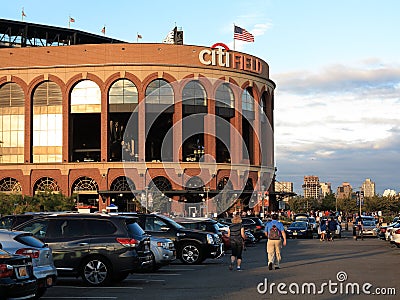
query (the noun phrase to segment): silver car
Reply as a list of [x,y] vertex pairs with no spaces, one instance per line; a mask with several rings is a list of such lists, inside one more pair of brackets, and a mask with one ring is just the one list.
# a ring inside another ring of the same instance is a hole
[[157,270],[163,266],[170,264],[172,261],[176,259],[176,252],[175,247],[173,241],[167,238],[162,238],[158,237],[150,236],[150,250],[152,254],[153,263],[152,268],[153,272]]
[[40,298],[45,293],[47,288],[53,286],[57,278],[57,271],[54,265],[52,251],[47,245],[28,232],[16,231],[9,231],[1,228],[0,233],[0,248],[14,254],[18,254],[28,256],[32,258],[33,270],[34,275],[37,279],[38,285],[38,289],[36,294],[36,298]]

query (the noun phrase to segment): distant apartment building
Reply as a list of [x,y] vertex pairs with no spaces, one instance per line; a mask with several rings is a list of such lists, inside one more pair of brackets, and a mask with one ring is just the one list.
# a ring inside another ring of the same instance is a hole
[[370,180],[372,179],[367,178],[363,183],[361,189],[364,193],[364,197],[374,197],[375,195],[375,183]]
[[[293,182],[281,182],[275,181],[275,192],[278,192],[283,194],[286,193],[293,193]],[[283,201],[288,202],[289,200],[292,196],[284,196],[283,199]]]
[[310,198],[319,199],[321,194],[321,190],[319,180],[319,178],[320,177],[311,175],[312,176],[304,176],[304,183],[302,186],[304,193],[304,197],[306,198]]
[[331,183],[329,182],[322,182],[321,184],[320,182],[321,196],[322,198],[326,197],[328,195],[332,194]]
[[396,196],[397,192],[394,190],[390,189],[386,189],[383,193],[383,195],[381,196],[386,197],[392,197]]
[[343,182],[342,185],[337,188],[336,198],[339,199],[347,199],[351,198],[352,192],[352,186],[347,182]]

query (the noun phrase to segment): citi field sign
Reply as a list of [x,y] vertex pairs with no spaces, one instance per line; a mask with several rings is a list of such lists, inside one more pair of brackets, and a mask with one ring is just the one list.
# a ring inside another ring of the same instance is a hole
[[205,49],[199,52],[199,60],[202,64],[207,65],[224,67],[229,68],[246,71],[259,74],[262,72],[262,65],[261,61],[257,58],[248,55],[237,53],[230,53],[227,45],[223,43],[217,43],[213,45],[212,44],[211,49]]

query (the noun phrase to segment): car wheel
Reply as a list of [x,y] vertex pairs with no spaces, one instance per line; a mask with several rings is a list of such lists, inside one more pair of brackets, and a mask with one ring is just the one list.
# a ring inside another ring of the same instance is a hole
[[154,272],[155,271],[159,270],[161,267],[161,266],[156,264],[155,256],[153,252],[151,252],[152,262],[152,264],[150,270]]
[[198,264],[202,262],[202,254],[199,245],[198,245],[194,243],[185,243],[182,248],[181,250],[180,257],[181,261],[186,264]]
[[91,257],[86,259],[82,265],[81,270],[81,275],[83,280],[87,285],[94,286],[99,286],[104,285],[109,283],[111,279],[111,267],[109,263],[105,258],[99,257]]

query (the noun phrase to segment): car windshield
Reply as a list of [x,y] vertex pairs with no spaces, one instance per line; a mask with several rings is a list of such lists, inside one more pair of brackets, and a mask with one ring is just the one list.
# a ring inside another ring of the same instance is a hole
[[138,222],[133,221],[129,222],[128,220],[127,222],[127,228],[129,233],[135,235],[140,236],[145,234],[144,230],[136,223]]
[[367,221],[363,221],[363,225],[366,226],[375,226],[375,222],[374,221],[366,220]]
[[308,223],[304,222],[295,222],[291,224],[290,227],[291,228],[299,228],[306,227],[306,224]]
[[165,216],[161,217],[161,216],[159,217],[165,221],[169,222],[175,229],[184,229],[185,227],[179,224],[172,219],[167,217],[163,217]]

